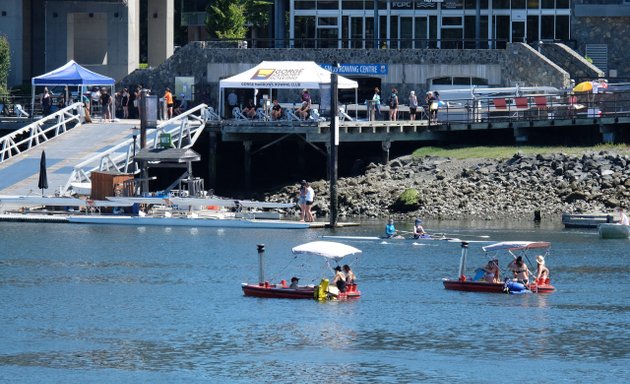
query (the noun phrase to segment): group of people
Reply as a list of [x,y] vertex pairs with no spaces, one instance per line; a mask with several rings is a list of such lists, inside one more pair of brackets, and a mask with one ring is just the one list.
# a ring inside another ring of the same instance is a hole
[[[430,91],[426,93],[424,108],[426,110],[429,121],[433,123],[437,121],[437,117],[439,102],[439,93],[436,91]],[[397,121],[400,102],[397,88],[392,88],[389,98],[387,100],[387,104],[389,108],[389,121]],[[414,90],[411,89],[408,100],[410,120],[415,120],[418,110],[420,106],[418,98]],[[379,87],[375,87],[372,102],[374,105],[376,120],[380,119],[381,113],[381,106],[382,100]]]
[[298,205],[301,211],[300,221],[313,222],[314,218],[311,210],[314,202],[315,194],[314,190],[306,180],[302,180],[300,184],[298,195]]
[[[393,238],[400,239],[404,238],[395,227],[393,219],[389,219],[386,225],[385,230],[385,238]],[[414,239],[417,239],[430,236],[424,229],[422,225],[422,220],[418,218],[414,222],[414,227],[412,233]]]
[[332,283],[338,288],[339,292],[346,292],[348,285],[355,284],[356,279],[355,275],[348,264],[343,265],[343,267],[337,266],[335,268],[335,275],[332,281]]
[[[258,107],[251,97],[240,110],[244,117],[248,119],[255,119],[258,115],[258,110],[261,109],[266,113],[268,113],[270,120],[275,121],[283,119],[285,114],[284,108],[280,105],[278,100],[274,98],[270,110],[262,106]],[[300,103],[293,111],[297,117],[303,120],[309,119],[312,107],[312,101],[308,89],[303,89],[300,98]],[[227,97],[228,113],[230,115],[235,108],[239,108],[238,96],[232,89]]]
[[[522,256],[517,257],[509,263],[507,267],[512,273],[512,278],[521,283],[527,285],[530,281],[530,276],[534,277],[537,284],[544,284],[549,282],[549,270],[545,263],[544,255],[538,255],[536,258],[537,268],[535,274],[530,271]],[[480,278],[489,283],[501,283],[500,271],[498,259],[491,259],[484,267],[479,269],[478,272]]]

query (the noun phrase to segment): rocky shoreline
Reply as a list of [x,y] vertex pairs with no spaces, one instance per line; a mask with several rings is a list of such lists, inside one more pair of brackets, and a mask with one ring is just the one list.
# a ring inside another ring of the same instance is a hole
[[[616,207],[630,208],[630,156],[603,151],[585,153],[581,155],[551,154],[525,155],[518,153],[508,159],[469,159],[463,160],[435,157],[414,158],[410,155],[397,158],[384,165],[370,163],[362,176],[338,179],[339,218],[361,217],[406,219],[416,217],[447,220],[460,219],[492,220],[499,219],[532,219],[537,211],[543,220],[557,220],[563,213],[610,212]],[[310,182],[316,193],[313,210],[318,217],[327,216],[329,212],[329,183],[324,180]],[[296,184],[264,196],[267,201],[283,202],[296,200],[298,188]],[[288,215],[298,215],[299,211],[297,207],[288,211]]]

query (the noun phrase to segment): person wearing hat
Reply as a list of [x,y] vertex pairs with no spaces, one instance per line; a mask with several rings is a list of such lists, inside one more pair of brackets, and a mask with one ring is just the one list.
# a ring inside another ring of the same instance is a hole
[[299,278],[294,276],[294,277],[291,278],[291,283],[289,287],[289,288],[293,289],[297,289],[298,287]]
[[418,100],[414,90],[410,91],[409,100],[409,102],[410,120],[414,121],[416,117],[416,113],[418,106]]
[[339,292],[345,292],[346,290],[346,277],[344,273],[343,274],[342,269],[340,266],[336,266],[334,270],[335,270],[335,275],[332,281],[332,284],[336,285],[336,286],[339,290]]
[[414,239],[417,239],[422,237],[426,237],[427,235],[425,231],[422,226],[422,220],[418,218],[415,220],[413,234]]
[[538,255],[536,258],[537,265],[536,282],[539,284],[548,283],[549,277],[549,270],[546,266],[544,257],[542,255]]
[[386,223],[385,232],[385,238],[396,238],[398,237],[396,228],[395,228],[393,219],[389,219],[387,225]]

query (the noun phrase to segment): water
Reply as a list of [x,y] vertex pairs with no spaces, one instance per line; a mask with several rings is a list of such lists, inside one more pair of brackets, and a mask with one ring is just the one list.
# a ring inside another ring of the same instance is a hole
[[[444,291],[440,279],[456,276],[460,253],[459,244],[437,241],[414,246],[404,241],[383,244],[367,241],[349,243],[365,251],[353,265],[363,294],[361,300],[350,302],[325,302],[260,299],[243,297],[240,282],[258,280],[257,244],[266,244],[266,275],[272,282],[298,275],[303,283],[312,283],[327,272],[321,260],[292,256],[289,248],[333,232],[329,230],[252,230],[201,228],[147,228],[61,224],[1,223],[0,236],[3,245],[0,260],[0,381],[25,383],[110,382],[156,383],[346,382],[369,383],[402,383],[463,381],[473,383],[507,381],[566,382],[627,382],[630,338],[628,240],[600,240],[592,229],[568,231],[553,223],[538,228],[529,223],[444,223],[440,228],[427,223],[426,228],[478,236],[487,235],[494,240],[550,240],[554,246],[547,260],[557,292],[549,295],[504,295]],[[336,235],[379,235],[385,223],[365,223],[361,227],[338,229]],[[479,243],[472,243],[469,266],[483,265]]]

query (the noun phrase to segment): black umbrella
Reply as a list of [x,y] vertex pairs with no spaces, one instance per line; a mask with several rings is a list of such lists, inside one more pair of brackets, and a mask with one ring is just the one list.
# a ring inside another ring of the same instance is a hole
[[42,190],[42,196],[44,196],[44,189],[48,189],[47,171],[46,168],[46,158],[45,151],[42,151],[40,162],[39,178],[38,183],[38,188]]

